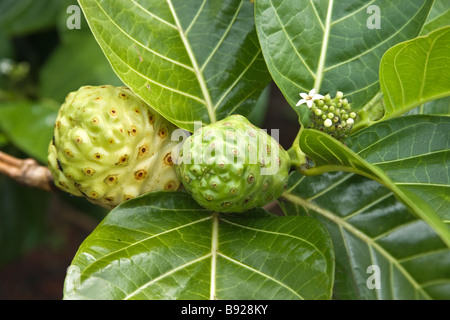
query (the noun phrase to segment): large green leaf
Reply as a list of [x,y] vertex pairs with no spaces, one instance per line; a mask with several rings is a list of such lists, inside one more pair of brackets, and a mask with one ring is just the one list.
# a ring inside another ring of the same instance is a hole
[[436,29],[449,25],[450,19],[450,7],[448,3],[444,0],[435,0],[429,16],[422,30],[421,35],[425,35]]
[[[315,88],[317,92],[334,94],[338,90],[344,92],[355,109],[361,108],[380,92],[378,69],[380,61],[384,53],[395,44],[413,38],[419,34],[433,2],[429,0],[401,0],[397,1],[385,0],[368,1],[364,0],[338,1],[330,0],[260,0],[256,2],[256,25],[263,53],[273,78],[292,107],[300,100],[299,93]],[[372,28],[372,20],[377,18],[373,8],[379,8],[380,28]]]
[[17,101],[5,102],[0,104],[0,132],[3,132],[13,144],[25,153],[34,158],[43,164],[47,164],[48,146],[52,138],[55,120],[57,116],[58,108],[58,104],[51,100],[43,100],[38,102],[32,101]]
[[334,257],[330,239],[326,231],[317,220],[306,217],[278,217],[259,209],[237,216],[217,214],[203,209],[186,193],[174,193],[156,192],[124,203],[112,211],[82,244],[73,261],[65,281],[65,299],[218,299],[222,300],[237,299],[327,299],[331,297],[334,269]]
[[[319,219],[326,227],[332,237],[336,260],[336,268],[334,294],[337,299],[446,299],[450,299],[450,250],[427,224],[409,213],[403,204],[399,202],[391,191],[374,181],[351,173],[336,172],[317,176],[306,177],[296,173],[290,178],[290,185],[281,203],[287,215],[307,215]],[[369,267],[374,265],[379,267],[380,289],[371,287],[373,271]]]
[[163,0],[97,0],[93,1],[79,0],[92,32],[121,80],[170,121],[184,129],[194,130],[194,121],[210,123],[234,113],[249,114],[254,104],[264,88],[270,80],[259,45],[254,25],[253,4],[247,0]]
[[360,174],[377,181],[389,188],[410,210],[430,224],[446,243],[450,245],[450,231],[442,222],[450,219],[448,208],[450,179],[450,166],[448,154],[450,149],[450,118],[444,116],[416,115],[397,118],[375,124],[353,135],[345,141],[348,147],[322,132],[308,129],[302,130],[299,141],[302,150],[315,162],[312,168],[304,170],[304,174],[319,174],[324,172],[342,170]]
[[448,96],[450,96],[450,27],[446,27],[437,30],[424,37],[419,37],[413,40],[402,43],[395,46],[386,52],[381,62],[380,69],[380,78],[381,88],[385,98],[385,118],[391,118],[402,114],[414,108],[427,102]]

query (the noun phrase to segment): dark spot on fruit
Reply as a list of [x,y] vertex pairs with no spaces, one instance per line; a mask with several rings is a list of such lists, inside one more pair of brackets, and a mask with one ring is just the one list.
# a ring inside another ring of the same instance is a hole
[[269,185],[268,181],[266,181],[263,186],[263,191],[266,191]]
[[67,185],[62,181],[59,181],[59,185],[67,189]]
[[113,107],[110,111],[110,113],[112,116],[116,116],[117,114],[117,110],[114,108]]
[[134,136],[136,136],[138,131],[137,130],[134,126],[132,127],[131,128],[131,134]]
[[93,118],[92,121],[92,122],[94,125],[98,125],[99,124],[99,120],[97,118]]
[[75,138],[75,142],[78,144],[82,143],[82,138],[78,136]]
[[81,184],[76,182],[75,181],[73,185],[78,189],[81,188]]
[[96,97],[95,100],[97,101],[102,100],[102,97]]
[[59,129],[61,125],[61,123],[59,120],[55,122],[55,128]]
[[161,128],[158,133],[159,136],[164,139],[167,135],[167,132],[165,128]]
[[173,182],[175,181],[171,181],[169,182],[165,185],[164,190],[175,190],[177,187],[177,183]]
[[231,188],[230,190],[230,194],[236,194],[237,193],[237,189],[235,188]]
[[[110,197],[106,197],[105,199],[106,201],[111,203],[112,201],[113,203],[114,199]],[[120,239],[119,240],[120,242]]]
[[125,201],[129,200],[134,198],[134,196],[130,195],[125,195],[124,198]]
[[205,196],[205,198],[207,201],[211,201],[215,199],[214,198],[212,195],[209,194]]
[[247,197],[243,202],[245,204],[247,204],[251,199],[251,197]]
[[149,111],[148,115],[149,123],[153,125],[153,124],[155,121],[155,116],[151,113]]
[[139,148],[138,158],[140,158],[147,154],[149,149],[148,150],[148,145],[147,144],[140,147]]
[[214,182],[211,184],[212,189],[213,188],[217,188],[218,184]]
[[52,145],[55,145],[55,137],[53,134],[52,139]]
[[95,170],[91,168],[87,167],[89,168],[85,168],[82,170],[84,174],[88,176],[92,176],[95,172]]
[[94,191],[93,190],[90,194],[90,197],[93,198],[97,198],[98,197],[98,193]]
[[231,206],[232,202],[224,202],[220,205],[225,208],[226,208]]
[[254,176],[253,174],[249,174],[247,178],[247,182],[250,184],[252,184],[254,181]]
[[128,155],[125,155],[121,156],[116,164],[117,165],[123,165],[127,163],[128,159]]
[[147,174],[147,172],[146,171],[142,169],[143,170],[136,171],[135,174],[135,179],[139,181],[145,179],[145,178]]
[[64,151],[67,158],[72,158],[73,156],[73,154],[71,150],[69,149],[65,149]]
[[94,155],[94,159],[96,160],[100,160],[102,157],[103,156],[99,153],[95,153]]
[[171,152],[170,152],[166,154],[164,158],[164,163],[169,166],[173,166],[173,161],[171,156]]
[[110,175],[104,179],[104,183],[111,185],[116,183],[118,182],[118,178],[117,175]]
[[124,93],[120,93],[119,96],[119,98],[123,99],[127,99],[127,95]]

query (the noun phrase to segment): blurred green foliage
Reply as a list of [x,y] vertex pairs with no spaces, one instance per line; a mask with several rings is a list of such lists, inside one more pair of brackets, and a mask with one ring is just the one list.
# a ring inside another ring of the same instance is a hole
[[[111,68],[91,33],[81,11],[79,16],[73,16],[76,12],[67,9],[72,5],[77,5],[76,0],[48,0],[44,1],[26,0],[1,0],[0,5],[0,151],[22,158],[32,157],[45,166],[47,161],[47,148],[52,136],[54,123],[59,107],[69,92],[74,91],[84,85],[123,85]],[[0,176],[0,266],[20,256],[40,243],[54,239],[49,233],[48,213],[52,198],[49,194],[21,186],[5,177]],[[104,216],[105,210],[86,202],[86,200],[58,194],[65,202],[98,219]],[[80,20],[80,29],[70,29],[67,25],[68,18]]]

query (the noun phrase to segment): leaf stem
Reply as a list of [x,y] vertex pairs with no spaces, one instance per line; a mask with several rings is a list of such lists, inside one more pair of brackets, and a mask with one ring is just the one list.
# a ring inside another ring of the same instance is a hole
[[352,133],[356,132],[375,123],[383,118],[385,114],[385,109],[383,95],[380,91],[375,97],[365,105],[358,113],[358,119],[352,129]]
[[301,133],[303,127],[301,127],[290,149],[287,151],[289,155],[290,159],[291,168],[295,168],[297,170],[305,165],[306,165],[307,161],[306,158],[306,154],[301,150],[299,142],[300,137]]

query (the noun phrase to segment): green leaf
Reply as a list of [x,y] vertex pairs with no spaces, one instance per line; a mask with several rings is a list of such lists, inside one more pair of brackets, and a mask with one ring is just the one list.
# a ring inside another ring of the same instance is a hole
[[334,269],[334,258],[330,240],[324,228],[314,219],[307,217],[276,217],[259,208],[242,215],[221,215],[202,209],[187,193],[176,193],[156,192],[124,203],[112,211],[81,245],[69,269],[65,282],[64,299],[227,299],[329,299],[331,295]]
[[299,141],[302,150],[315,162],[315,166],[304,171],[305,174],[318,174],[330,171],[346,171],[356,173],[375,180],[389,188],[410,210],[429,224],[442,238],[450,246],[450,230],[442,221],[448,221],[450,217],[447,209],[449,200],[448,191],[450,184],[450,167],[448,154],[450,149],[450,139],[448,133],[450,129],[450,117],[420,115],[397,118],[375,124],[351,136],[345,141],[348,147],[331,137],[321,132],[314,130],[302,130]]
[[18,36],[37,31],[51,26],[56,22],[56,18],[61,6],[60,0],[35,1],[33,0],[3,0],[0,4],[0,29],[5,31],[9,35]]
[[418,114],[424,114],[445,115],[450,115],[450,97],[445,97],[447,98],[443,98],[436,100],[431,101],[424,104],[406,113],[407,115]]
[[450,47],[450,27],[439,29],[424,37],[419,37],[413,40],[402,43],[390,49],[384,56],[381,62],[380,69],[380,78],[381,88],[385,98],[385,119],[398,116],[420,105],[430,101],[445,97],[450,95],[450,59],[449,55]]
[[442,116],[421,116],[400,117],[387,123],[381,123],[369,128],[354,135],[347,141],[353,150],[366,161],[382,169],[401,190],[414,193],[426,202],[445,222],[450,222],[450,213],[448,209],[450,198],[450,163],[449,159],[450,149],[450,117]]
[[[65,98],[70,92],[78,90],[81,86],[88,85],[103,85],[105,84],[119,86],[123,85],[115,74],[106,60],[97,43],[90,33],[80,33],[79,36],[71,36],[79,41],[67,41],[58,47],[40,70],[40,79],[39,83],[41,96],[63,103]],[[75,29],[72,33],[79,33]]]
[[150,1],[137,0],[129,1],[98,0],[94,1],[79,0],[81,6],[92,31],[115,71],[125,84],[166,118],[181,128],[193,131],[194,121],[213,122],[234,113],[245,115],[250,113],[254,104],[270,80],[258,41],[254,25],[253,4],[247,0],[230,0],[188,1],[184,0]]
[[43,100],[38,102],[28,101],[17,101],[7,102],[0,104],[0,129],[15,146],[25,153],[39,161],[43,164],[47,164],[48,147],[53,135],[54,125],[58,110],[58,106],[53,100]]
[[[300,99],[299,94],[315,88],[318,93],[324,94],[329,93],[333,96],[338,91],[342,91],[353,105],[353,109],[360,109],[380,92],[378,71],[380,61],[384,53],[395,44],[413,38],[419,34],[427,17],[433,1],[425,0],[414,1],[404,0],[399,1],[381,0],[368,1],[364,0],[341,1],[325,0],[312,1],[304,0],[258,0],[255,11],[257,30],[263,53],[273,78],[291,106],[295,106]],[[379,8],[380,28],[371,28],[377,13],[371,8]]]
[[422,30],[421,35],[426,35],[432,31],[445,26],[449,24],[450,18],[450,8],[446,2],[441,0],[435,0],[429,16]]
[[[319,219],[329,232],[332,238],[336,259],[336,266],[334,294],[337,299],[358,299],[363,300],[382,299],[391,300],[436,299],[448,300],[450,296],[450,250],[427,224],[409,213],[405,206],[397,200],[393,192],[374,181],[351,173],[335,172],[312,177],[302,176],[296,172],[290,179],[290,186],[284,195],[281,204],[286,215],[307,215]],[[374,265],[379,267],[380,289],[371,289],[367,284],[373,284],[373,271],[367,269]]]

